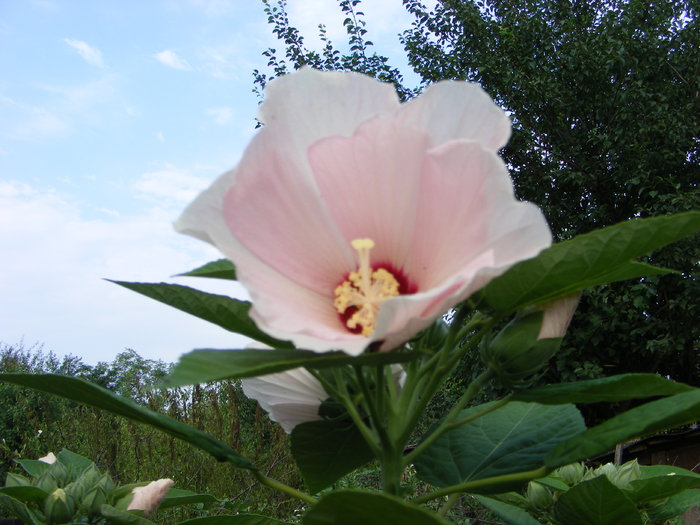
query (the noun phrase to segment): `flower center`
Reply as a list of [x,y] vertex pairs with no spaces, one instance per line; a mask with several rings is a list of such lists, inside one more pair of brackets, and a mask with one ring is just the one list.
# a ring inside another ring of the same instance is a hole
[[399,294],[400,283],[392,273],[384,268],[373,269],[370,265],[370,251],[374,246],[374,241],[368,238],[354,239],[350,244],[358,252],[359,260],[359,265],[357,270],[349,274],[346,280],[335,289],[335,296],[334,305],[340,315],[345,319],[346,313],[351,313],[345,321],[347,328],[354,332],[359,330],[362,335],[368,337],[374,332],[376,319],[381,304],[386,300]]

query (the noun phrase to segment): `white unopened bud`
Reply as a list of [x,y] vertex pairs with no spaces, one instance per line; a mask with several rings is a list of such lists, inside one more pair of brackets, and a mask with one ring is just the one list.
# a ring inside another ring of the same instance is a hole
[[132,490],[133,497],[126,510],[142,510],[145,517],[155,511],[165,497],[170,488],[174,482],[170,479],[162,479],[154,481],[143,487],[137,487]]
[[541,328],[537,339],[556,338],[561,338],[565,335],[578,304],[582,292],[576,292],[555,300],[547,304],[543,309],[544,313]]
[[56,463],[57,459],[53,452],[49,452],[46,456],[39,458],[37,460],[45,463],[50,464]]

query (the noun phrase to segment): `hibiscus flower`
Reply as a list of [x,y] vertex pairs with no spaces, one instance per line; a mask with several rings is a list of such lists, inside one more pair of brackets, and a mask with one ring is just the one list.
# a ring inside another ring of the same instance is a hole
[[342,350],[356,356],[374,342],[382,350],[394,349],[517,262],[534,256],[551,243],[551,234],[540,210],[530,203],[516,201],[506,166],[496,153],[506,143],[511,131],[508,118],[477,85],[464,82],[442,82],[429,86],[421,96],[401,105],[393,86],[360,74],[304,70],[270,81],[258,117],[264,125],[246,149],[238,166],[220,177],[189,206],[175,225],[178,230],[214,244],[236,265],[237,278],[249,290],[253,306],[249,314],[262,330],[277,338],[292,341],[297,347],[318,351]]

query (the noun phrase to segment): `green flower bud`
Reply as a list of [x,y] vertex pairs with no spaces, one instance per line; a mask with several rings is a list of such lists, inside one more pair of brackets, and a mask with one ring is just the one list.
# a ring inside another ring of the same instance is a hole
[[108,474],[104,473],[99,479],[96,484],[98,486],[103,489],[105,493],[109,493],[116,489],[117,487],[110,476]]
[[72,481],[70,474],[67,468],[60,461],[56,461],[48,468],[46,472],[50,473],[56,482],[58,487],[63,487]]
[[51,493],[58,488],[58,485],[55,478],[53,476],[47,469],[38,477],[34,484],[37,487],[43,490],[48,493]]
[[73,498],[67,494],[65,490],[57,488],[44,500],[44,512],[50,523],[64,523],[70,521],[75,512],[75,506]]
[[526,496],[531,506],[539,510],[548,509],[554,505],[554,498],[550,490],[546,487],[538,482],[533,481],[528,483],[526,494]]
[[630,483],[641,478],[641,471],[636,459],[617,467],[613,473],[608,475],[609,481],[622,490],[630,488]]
[[511,388],[524,388],[537,377],[534,377],[558,350],[561,340],[556,338],[538,339],[542,323],[543,312],[537,311],[526,315],[516,318],[505,326],[494,338],[484,338],[480,347],[480,354],[483,362],[493,370],[504,385]]
[[582,463],[573,463],[561,467],[554,472],[553,475],[559,478],[570,487],[580,482],[583,478],[586,469]]
[[80,504],[80,510],[90,516],[95,516],[100,514],[101,505],[108,503],[107,495],[101,487],[97,486],[89,491],[84,495]]

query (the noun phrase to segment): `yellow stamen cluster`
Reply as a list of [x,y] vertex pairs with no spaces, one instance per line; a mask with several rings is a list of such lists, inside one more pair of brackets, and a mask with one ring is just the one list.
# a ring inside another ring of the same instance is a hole
[[359,265],[357,270],[349,274],[347,279],[335,289],[335,295],[334,306],[341,315],[345,313],[348,308],[353,307],[358,308],[346,321],[347,328],[353,330],[361,326],[361,334],[368,337],[374,332],[376,319],[381,304],[391,297],[399,295],[399,284],[395,277],[388,270],[381,268],[372,271],[370,264],[370,251],[374,246],[374,242],[368,238],[352,240],[351,245],[359,254]]

